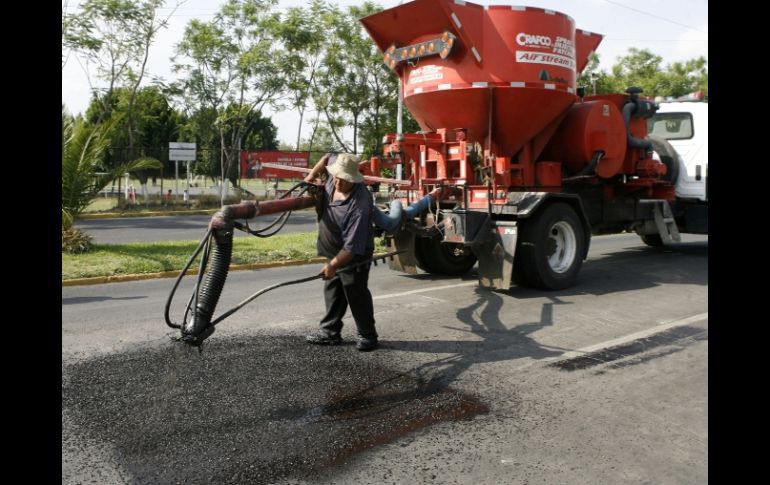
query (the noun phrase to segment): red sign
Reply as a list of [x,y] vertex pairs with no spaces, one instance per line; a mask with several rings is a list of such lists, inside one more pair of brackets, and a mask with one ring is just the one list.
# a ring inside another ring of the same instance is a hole
[[278,170],[269,168],[262,168],[261,163],[268,163],[284,165],[295,167],[308,168],[310,153],[306,152],[282,151],[248,151],[242,150],[240,154],[241,168],[242,178],[302,178],[302,175],[297,173],[283,173]]

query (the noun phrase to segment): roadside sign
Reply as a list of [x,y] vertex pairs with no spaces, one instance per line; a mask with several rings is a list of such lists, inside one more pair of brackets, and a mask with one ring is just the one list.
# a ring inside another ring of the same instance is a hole
[[180,161],[189,161],[196,160],[196,143],[174,142],[169,142],[169,160]]

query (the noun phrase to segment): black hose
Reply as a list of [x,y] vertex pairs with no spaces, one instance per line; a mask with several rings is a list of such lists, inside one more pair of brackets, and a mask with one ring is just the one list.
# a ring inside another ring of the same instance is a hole
[[[203,250],[205,254],[201,264],[204,264],[205,256],[208,252],[208,243],[213,230],[209,229],[178,276],[166,302],[164,313],[165,321],[169,327],[179,329],[182,325],[171,322],[169,314],[170,310],[170,306],[174,295],[182,279],[189,269],[196,256]],[[199,280],[203,273],[203,267],[199,274]],[[188,303],[188,310],[189,308],[189,301]]]
[[634,101],[629,101],[624,106],[622,110],[623,118],[626,126],[627,134],[627,143],[629,147],[648,150],[652,150],[652,145],[650,141],[636,138],[633,137],[630,132],[630,121],[632,116],[637,110],[637,103]]
[[[253,294],[211,322],[211,328],[231,315],[259,296],[269,291],[282,287],[311,281],[322,278],[320,273],[313,276],[298,279],[275,284],[262,289]],[[376,265],[378,260],[384,260],[387,258],[393,259],[394,256],[405,252],[405,250],[399,250],[382,254],[378,256],[374,256],[363,261],[351,264],[337,270],[336,274],[353,271],[362,266],[374,263]]]
[[[198,346],[213,333],[215,324],[242,306],[244,303],[212,322],[212,316],[215,310],[227,277],[233,249],[233,229],[236,228],[260,237],[268,237],[280,231],[287,221],[291,211],[284,212],[279,218],[266,228],[256,231],[249,230],[248,226],[233,220],[237,214],[245,215],[248,211],[239,212],[232,206],[225,206],[219,214],[221,218],[213,225],[216,229],[210,228],[179,276],[166,303],[165,316],[167,325],[173,328],[181,328],[181,340],[189,345]],[[194,259],[203,250],[198,277],[193,294],[187,304],[182,325],[171,322],[169,316],[169,310],[171,302],[182,277],[186,274]],[[312,187],[304,181],[295,185],[279,198],[286,197],[299,187],[304,186],[299,195],[300,196]],[[212,238],[215,242],[211,259],[211,265],[206,273]],[[263,233],[280,221],[280,226],[267,235]]]
[[215,243],[211,260],[211,265],[201,287],[190,319],[184,323],[181,340],[192,345],[198,345],[214,331],[211,319],[225,283],[232,255],[233,243],[233,229],[219,229],[212,232]]
[[[234,224],[235,228],[252,235],[263,238],[271,237],[279,232],[287,222],[292,212],[288,211],[283,213],[267,226],[258,230],[252,230],[248,228],[248,223],[244,224],[236,221]],[[300,182],[292,187],[278,199],[286,198],[286,197],[297,188],[304,185],[303,189],[295,197],[300,197],[309,190],[310,186],[305,182]],[[269,233],[265,232],[274,226],[279,223],[281,224],[276,229]]]

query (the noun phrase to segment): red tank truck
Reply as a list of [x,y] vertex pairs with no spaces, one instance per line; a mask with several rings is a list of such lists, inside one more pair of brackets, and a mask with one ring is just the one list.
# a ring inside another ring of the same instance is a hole
[[483,6],[460,0],[416,0],[360,19],[399,82],[403,102],[420,125],[422,132],[386,134],[382,156],[372,157],[369,169],[377,175],[382,168],[391,168],[409,185],[399,185],[395,195],[408,204],[440,185],[451,195],[442,199],[436,210],[427,212],[388,238],[392,250],[406,250],[391,263],[391,268],[413,274],[418,267],[431,274],[462,274],[478,262],[479,283],[485,287],[507,289],[512,283],[554,291],[574,285],[583,261],[587,256],[591,235],[632,231],[657,232],[665,242],[680,238],[669,203],[675,201],[675,183],[665,162],[669,157],[653,156],[653,144],[647,137],[647,121],[658,107],[633,87],[624,94],[585,96],[575,81],[603,36],[577,28],[570,15],[538,8],[503,5]]

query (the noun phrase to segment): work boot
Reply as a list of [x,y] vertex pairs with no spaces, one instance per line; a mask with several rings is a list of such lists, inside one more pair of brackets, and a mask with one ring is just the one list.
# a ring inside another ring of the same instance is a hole
[[319,333],[311,334],[306,336],[306,341],[311,344],[324,345],[339,345],[342,343],[342,339],[340,335],[330,336],[323,332],[317,332]]
[[377,338],[363,338],[361,337],[357,339],[356,348],[360,351],[370,351],[375,350],[378,346],[378,342]]

